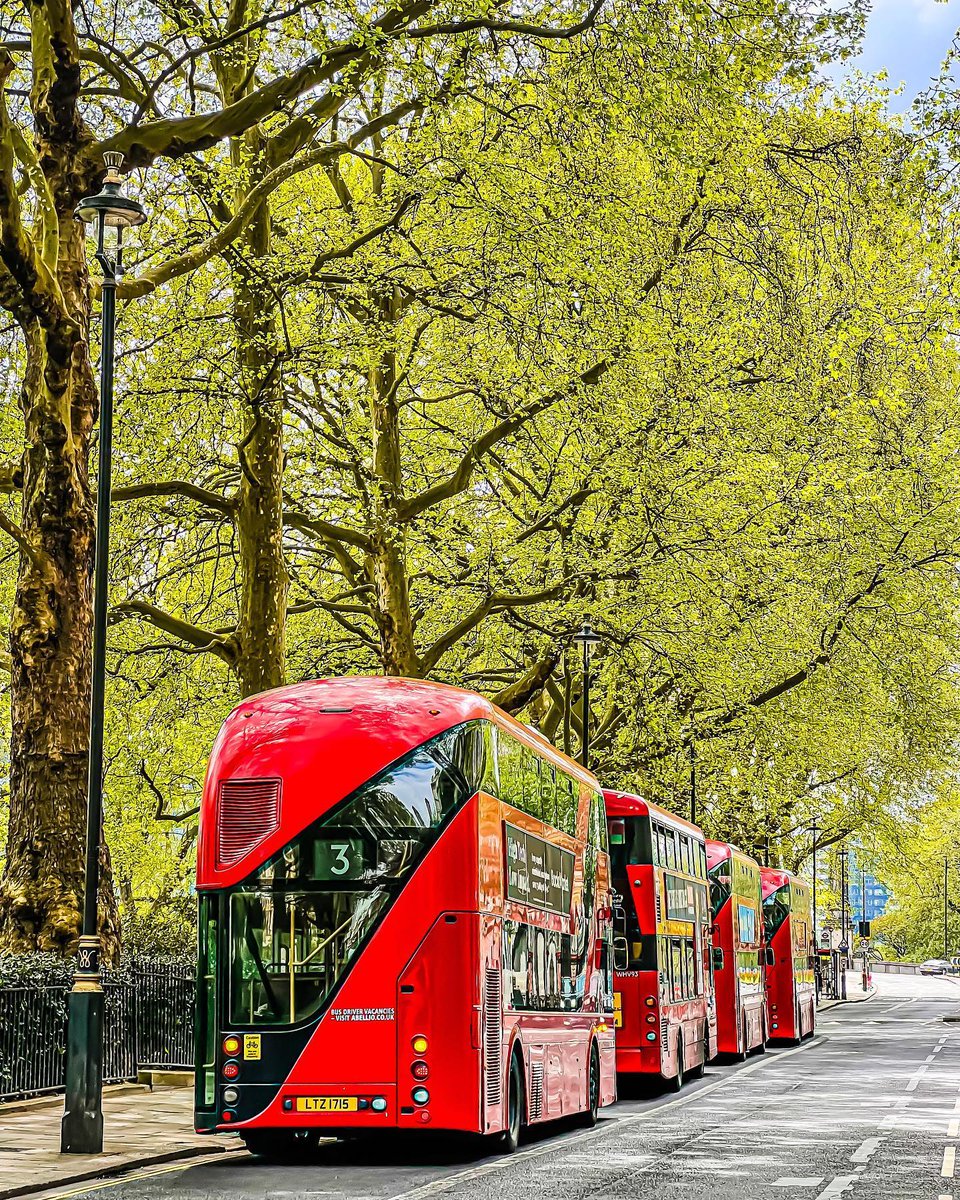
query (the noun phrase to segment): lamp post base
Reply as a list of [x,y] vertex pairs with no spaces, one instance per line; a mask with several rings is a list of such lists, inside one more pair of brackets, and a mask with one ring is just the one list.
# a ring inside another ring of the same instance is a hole
[[61,1153],[100,1154],[103,1147],[102,1080],[104,995],[98,979],[94,982],[88,978],[76,981],[68,999],[68,1027],[66,1065],[66,1090],[64,1112],[61,1127]]

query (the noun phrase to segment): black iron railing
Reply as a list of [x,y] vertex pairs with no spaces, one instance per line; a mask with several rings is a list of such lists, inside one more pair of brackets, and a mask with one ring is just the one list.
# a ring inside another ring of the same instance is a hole
[[[193,1069],[195,988],[193,975],[187,968],[162,966],[123,972],[118,980],[105,979],[104,1082],[112,1083],[135,1079],[141,1069]],[[0,1101],[63,1090],[68,986],[60,984],[0,987]]]

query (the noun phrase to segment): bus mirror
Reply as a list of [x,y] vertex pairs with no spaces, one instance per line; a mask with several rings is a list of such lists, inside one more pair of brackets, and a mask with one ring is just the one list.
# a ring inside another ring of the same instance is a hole
[[713,947],[713,968],[718,971],[723,969],[724,965],[724,953],[722,948],[718,947]]
[[764,962],[766,966],[771,967],[775,965],[776,959],[774,949],[770,946],[766,946],[764,954]]

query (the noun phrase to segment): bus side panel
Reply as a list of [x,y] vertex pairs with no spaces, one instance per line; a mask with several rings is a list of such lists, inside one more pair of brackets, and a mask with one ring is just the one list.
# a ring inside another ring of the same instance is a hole
[[[481,1026],[481,1004],[479,980],[480,915],[448,912],[439,917],[398,980],[397,1013],[398,1127],[403,1128],[433,1128],[482,1133]],[[429,1104],[418,1107],[411,1098],[412,1089],[422,1085],[429,1091]],[[412,1043],[419,1035],[427,1038],[428,1048],[422,1055],[415,1052]],[[425,1064],[427,1076],[419,1080],[413,1073],[414,1064]]]
[[771,1040],[800,1038],[800,1032],[795,1023],[795,986],[791,923],[789,916],[781,925],[773,939],[774,964],[766,969],[768,1030]]
[[723,951],[723,965],[714,975],[716,994],[717,1028],[717,1053],[722,1054],[737,1054],[740,1048],[739,1032],[741,1019],[737,981],[737,961],[733,925],[733,908],[735,897],[731,897],[722,907],[714,925],[714,946]]

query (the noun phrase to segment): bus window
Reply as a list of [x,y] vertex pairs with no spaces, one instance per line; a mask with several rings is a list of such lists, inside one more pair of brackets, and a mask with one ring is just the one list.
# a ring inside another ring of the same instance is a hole
[[689,840],[685,834],[679,834],[680,850],[680,866],[682,871],[687,874],[690,874],[692,870],[690,858],[690,845]]
[[686,998],[695,998],[701,990],[693,939],[684,939],[684,946],[686,989]]
[[557,785],[557,807],[556,824],[557,828],[570,834],[575,833],[576,827],[578,786],[572,777],[563,772],[558,772]]
[[503,928],[503,958],[504,992],[510,1005],[515,1009],[525,1009],[528,1005],[530,981],[528,946],[528,925],[519,922],[505,921]]
[[712,916],[715,920],[726,902],[731,898],[731,865],[729,860],[723,859],[715,864],[709,872]]
[[590,803],[588,840],[600,850],[607,851],[607,834],[604,803],[602,794],[598,791],[591,794]]
[[665,830],[666,844],[666,865],[671,869],[676,870],[678,867],[678,857],[676,843],[675,831],[667,829]]
[[662,1005],[670,1002],[672,989],[671,974],[670,941],[665,937],[658,937],[659,951],[658,957],[659,967],[659,998]]
[[499,798],[516,808],[523,810],[523,749],[518,742],[502,730],[497,730],[497,754],[499,767],[500,789]]
[[198,1029],[199,1068],[196,1081],[196,1103],[198,1108],[213,1108],[216,1100],[216,1086],[217,1032],[218,1028],[216,994],[219,896],[201,893],[199,899],[199,947],[196,1008]]
[[556,826],[557,808],[557,773],[555,767],[550,763],[542,762],[540,773],[540,816],[543,821],[552,826]]
[[678,1002],[685,998],[686,988],[684,978],[684,960],[681,940],[675,938],[670,940],[670,954],[672,987],[671,994],[671,1001]]
[[521,806],[529,815],[540,818],[541,814],[541,768],[546,766],[538,756],[528,748],[524,747],[522,753],[523,795],[523,802]]
[[466,801],[472,788],[446,759],[449,733],[415,750],[362,787],[265,863],[243,889],[229,896],[230,1016],[234,1024],[285,1024],[303,1019],[317,1012],[345,973],[366,937],[390,903],[398,882],[411,873],[430,847],[446,818]]

